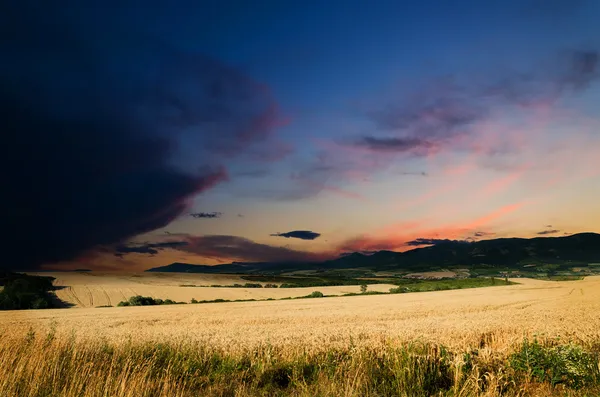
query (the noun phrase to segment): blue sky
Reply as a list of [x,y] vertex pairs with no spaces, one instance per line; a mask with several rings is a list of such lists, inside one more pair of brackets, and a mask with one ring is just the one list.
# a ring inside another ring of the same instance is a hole
[[[35,191],[37,199],[10,198],[6,206],[22,205],[31,215],[3,226],[24,230],[66,230],[52,241],[53,250],[25,262],[32,266],[70,266],[85,261],[107,268],[137,268],[180,260],[198,263],[332,257],[346,250],[407,249],[416,238],[476,239],[485,236],[532,236],[551,229],[555,235],[594,230],[600,218],[597,208],[598,97],[599,2],[580,0],[343,2],[177,2],[125,1],[114,7],[96,2],[28,11],[26,4],[6,6],[17,42],[2,44],[13,60],[1,70],[3,80],[15,82],[14,96],[37,112],[31,117],[58,127],[41,132],[23,122],[7,145],[42,154],[15,178],[14,190]],[[170,242],[149,257],[143,249],[115,253],[115,248],[150,242]],[[44,151],[39,142],[52,142],[52,136],[67,136],[68,145]],[[313,239],[272,235],[298,230],[318,233]],[[38,175],[57,191],[30,186],[31,175]],[[90,127],[76,133],[64,126],[75,120]],[[71,244],[68,233],[97,230]],[[106,216],[105,224],[87,213],[92,207]],[[190,213],[219,212],[217,217],[190,217]],[[79,154],[91,150],[96,167]],[[87,203],[69,211],[66,202]],[[42,87],[36,95],[26,87]]]

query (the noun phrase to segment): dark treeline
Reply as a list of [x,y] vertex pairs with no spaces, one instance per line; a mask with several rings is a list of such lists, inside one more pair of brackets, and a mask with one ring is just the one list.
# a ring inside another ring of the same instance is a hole
[[2,286],[0,293],[0,310],[42,309],[55,307],[55,301],[51,292],[54,288],[52,283],[54,279],[53,277],[37,276],[8,272],[4,271],[0,273],[0,286]]

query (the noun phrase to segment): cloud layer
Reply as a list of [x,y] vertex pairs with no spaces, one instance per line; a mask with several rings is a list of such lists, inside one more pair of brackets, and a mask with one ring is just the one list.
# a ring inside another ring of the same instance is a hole
[[190,216],[197,219],[204,218],[210,219],[219,218],[223,215],[222,214],[221,212],[199,212],[195,213],[191,213]]
[[568,108],[565,104],[584,92],[600,78],[599,52],[594,48],[582,47],[563,51],[555,50],[548,55],[530,63],[504,68],[494,66],[480,68],[475,74],[458,73],[433,77],[424,77],[418,82],[394,89],[392,93],[380,93],[371,100],[361,98],[354,111],[361,123],[359,127],[340,132],[332,140],[314,139],[314,156],[308,164],[295,170],[290,177],[299,187],[296,195],[290,195],[288,199],[299,199],[326,192],[349,198],[363,200],[361,195],[347,186],[367,183],[379,173],[403,162],[419,161],[431,167],[446,168],[460,157],[470,161],[473,170],[482,168],[511,174],[489,186],[489,194],[516,181],[531,168],[545,166],[527,163],[528,155],[536,151],[548,151],[552,141],[547,124],[551,121],[557,124]]
[[295,230],[297,231],[292,231],[283,233],[279,233],[271,234],[271,236],[290,238],[293,238],[305,240],[314,240],[319,237],[321,236],[321,234],[316,232],[301,230]]
[[462,242],[467,243],[470,241],[462,240],[443,239],[427,238],[418,238],[413,240],[412,240],[405,243],[406,246],[416,246],[433,245],[437,245],[447,243],[453,243]]
[[584,90],[600,77],[599,54],[596,50],[579,49],[562,52],[526,71],[516,71],[491,73],[480,78],[470,76],[466,79],[453,76],[431,80],[420,89],[377,108],[366,111],[367,116],[384,135],[363,135],[354,144],[371,151],[420,154],[427,155],[444,147],[451,148],[465,144],[464,137],[479,133],[471,128],[477,123],[492,117],[496,109],[526,109],[541,103],[554,103],[567,96]]
[[164,242],[151,243],[139,244],[120,244],[115,247],[115,256],[121,257],[125,255],[125,254],[134,253],[153,255],[159,254],[159,251],[166,249],[177,249],[188,245],[188,241],[166,241]]
[[299,262],[312,261],[318,261],[331,257],[326,253],[315,253],[259,243],[243,237],[226,235],[217,235],[195,236],[188,235],[183,238],[188,244],[178,247],[178,250],[199,255],[204,257],[226,261],[266,262],[291,261]]
[[547,235],[556,234],[561,232],[561,230],[554,229],[550,229],[548,230],[544,230],[537,233],[539,235]]
[[[185,211],[194,196],[227,179],[227,173],[222,163],[224,158],[253,152],[255,142],[265,142],[277,120],[277,107],[266,88],[243,74],[219,62],[197,54],[184,53],[144,29],[144,22],[130,23],[120,6],[114,9],[69,1],[60,8],[46,3],[32,6],[26,2],[3,2],[0,8],[0,49],[4,58],[0,66],[1,146],[0,167],[3,171],[3,193],[0,198],[4,214],[0,226],[9,232],[3,242],[12,249],[0,262],[0,268],[33,269],[46,262],[68,260],[96,246],[118,243],[138,234],[165,226]],[[267,151],[269,147],[262,145],[259,153]]]

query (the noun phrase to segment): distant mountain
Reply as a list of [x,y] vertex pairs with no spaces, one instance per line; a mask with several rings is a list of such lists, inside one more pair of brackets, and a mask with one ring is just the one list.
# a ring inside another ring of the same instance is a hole
[[592,233],[582,233],[563,237],[511,238],[504,238],[485,240],[475,242],[453,241],[445,241],[432,246],[402,252],[380,251],[370,254],[355,253],[347,254],[339,258],[322,262],[303,262],[235,263],[211,266],[176,263],[146,270],[152,272],[230,273],[277,273],[295,270],[325,270],[359,268],[368,268],[375,271],[392,270],[417,270],[422,271],[432,268],[452,266],[463,266],[484,265],[494,267],[521,267],[528,264],[547,263],[555,264],[600,262],[600,234]]

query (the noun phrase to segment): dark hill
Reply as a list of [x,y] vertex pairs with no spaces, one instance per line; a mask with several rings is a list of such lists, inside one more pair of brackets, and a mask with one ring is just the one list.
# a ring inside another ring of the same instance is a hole
[[445,241],[432,246],[410,250],[405,252],[379,251],[369,255],[358,253],[348,254],[336,259],[323,262],[300,263],[296,262],[256,263],[236,263],[212,266],[177,263],[147,270],[154,272],[238,273],[276,273],[294,270],[327,270],[357,268],[368,268],[374,270],[414,270],[425,271],[430,268],[483,265],[494,267],[520,268],[528,264],[559,264],[600,262],[600,234],[592,233],[582,233],[563,237],[511,238],[504,238],[485,240],[475,242],[453,241]]

